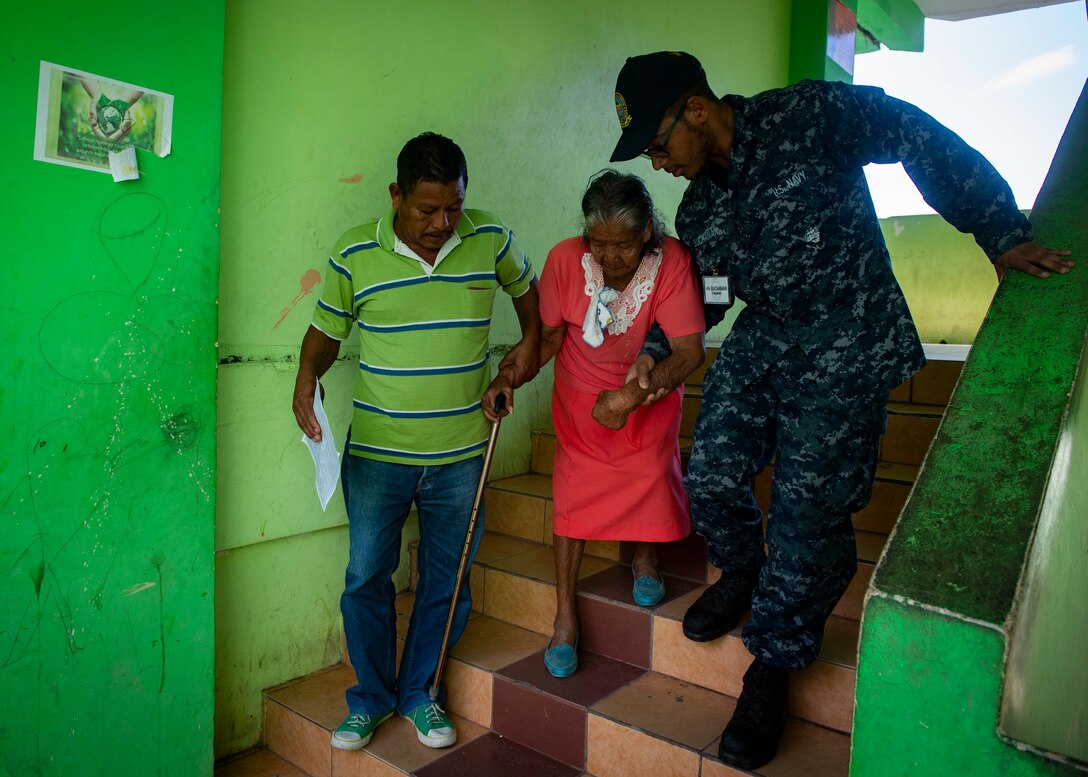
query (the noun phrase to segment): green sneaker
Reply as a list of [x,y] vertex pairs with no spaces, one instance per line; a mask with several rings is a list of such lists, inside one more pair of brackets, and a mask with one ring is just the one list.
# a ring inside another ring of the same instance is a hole
[[456,742],[457,736],[456,730],[452,722],[437,703],[431,703],[417,708],[405,717],[415,725],[419,741],[426,746],[433,748],[441,748],[451,746]]
[[344,720],[333,732],[331,738],[331,745],[335,748],[343,750],[356,750],[364,748],[370,741],[377,727],[393,715],[393,711],[380,715],[372,715],[350,714]]

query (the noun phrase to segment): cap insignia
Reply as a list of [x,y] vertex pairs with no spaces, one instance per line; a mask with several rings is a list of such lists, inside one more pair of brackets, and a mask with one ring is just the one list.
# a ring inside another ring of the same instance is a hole
[[627,105],[623,96],[619,92],[615,92],[615,105],[621,129],[625,129],[631,122],[631,117],[628,112]]

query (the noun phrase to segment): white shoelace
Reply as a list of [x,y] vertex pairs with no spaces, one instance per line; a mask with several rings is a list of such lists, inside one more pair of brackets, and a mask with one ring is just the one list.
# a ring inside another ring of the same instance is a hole
[[428,723],[435,727],[442,722],[443,712],[437,704],[431,704],[426,707],[425,715]]

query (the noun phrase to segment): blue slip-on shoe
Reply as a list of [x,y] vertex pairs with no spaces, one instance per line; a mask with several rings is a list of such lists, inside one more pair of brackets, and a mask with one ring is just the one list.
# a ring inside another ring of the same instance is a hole
[[562,644],[547,648],[544,653],[544,664],[551,676],[562,679],[570,676],[578,669],[577,647],[578,641],[576,637],[574,645]]
[[[662,600],[665,594],[665,587],[660,572],[656,578],[646,575],[635,578],[632,593],[634,602],[640,606],[649,607],[656,605]],[[635,574],[633,562],[632,564],[632,573]]]

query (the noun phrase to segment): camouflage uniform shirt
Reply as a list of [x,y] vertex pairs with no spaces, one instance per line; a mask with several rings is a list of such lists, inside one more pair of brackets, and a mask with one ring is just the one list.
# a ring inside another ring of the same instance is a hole
[[[809,369],[801,378],[825,387],[829,403],[857,407],[882,401],[886,394],[925,363],[917,333],[892,268],[862,169],[867,162],[901,163],[932,207],[962,232],[971,232],[992,261],[1008,249],[1032,238],[1030,224],[1017,208],[1009,187],[989,163],[959,137],[919,109],[875,88],[828,82],[806,81],[746,98],[729,94],[722,99],[734,108],[735,124],[729,169],[711,168],[690,182],[677,213],[676,228],[704,276],[728,275],[737,297],[747,303],[721,348],[733,392],[758,379],[788,348],[799,346]],[[708,328],[724,317],[723,306],[707,306]]]

